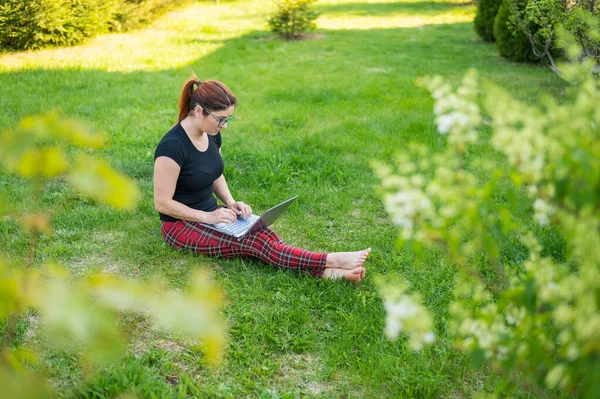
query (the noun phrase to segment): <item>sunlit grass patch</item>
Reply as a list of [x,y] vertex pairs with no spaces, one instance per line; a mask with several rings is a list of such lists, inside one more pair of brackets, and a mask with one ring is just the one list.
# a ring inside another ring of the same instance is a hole
[[241,36],[260,24],[265,15],[259,5],[256,12],[248,12],[248,8],[236,6],[236,2],[228,2],[217,6],[213,3],[206,3],[201,6],[196,4],[170,13],[156,21],[148,28],[126,33],[101,35],[89,40],[85,43],[74,47],[42,50],[30,52],[22,52],[0,55],[0,70],[15,70],[35,68],[51,69],[56,68],[68,68],[104,70],[110,72],[153,71],[178,68],[189,64],[195,60],[219,49],[225,40]]
[[413,28],[431,24],[448,24],[472,21],[475,6],[469,3],[453,1],[429,1],[425,2],[407,1],[350,1],[325,0],[318,3],[314,8],[323,15],[318,20],[318,27],[324,29],[350,29],[354,30],[359,29]]

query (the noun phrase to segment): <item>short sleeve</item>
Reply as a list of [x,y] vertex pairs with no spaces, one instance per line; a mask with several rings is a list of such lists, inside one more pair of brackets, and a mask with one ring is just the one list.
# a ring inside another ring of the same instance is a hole
[[182,145],[178,141],[174,140],[166,140],[160,142],[156,149],[154,156],[154,160],[161,156],[165,156],[172,159],[181,167],[182,167],[184,161],[185,155]]

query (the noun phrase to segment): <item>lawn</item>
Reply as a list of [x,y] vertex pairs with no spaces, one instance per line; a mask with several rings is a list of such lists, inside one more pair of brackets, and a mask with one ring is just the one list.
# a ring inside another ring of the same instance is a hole
[[[369,164],[374,159],[389,161],[410,142],[424,143],[435,152],[442,140],[433,127],[432,101],[426,91],[413,85],[416,77],[438,73],[456,83],[469,68],[477,68],[482,76],[502,86],[527,103],[536,102],[542,94],[561,97],[565,85],[545,67],[509,63],[499,56],[493,44],[480,42],[473,29],[474,6],[458,0],[320,0],[313,6],[320,14],[316,31],[303,41],[282,42],[267,31],[265,19],[271,9],[270,1],[222,1],[219,5],[204,0],[164,16],[148,28],[125,34],[103,35],[77,47],[0,55],[0,128],[12,127],[21,117],[54,109],[110,136],[110,145],[99,154],[137,181],[144,197],[138,209],[124,214],[79,198],[67,187],[57,182],[47,187],[41,201],[55,210],[54,235],[41,239],[35,265],[58,261],[80,276],[98,268],[142,281],[156,274],[166,276],[175,288],[186,289],[189,273],[198,268],[210,269],[225,293],[229,340],[223,363],[216,369],[207,367],[200,353],[170,335],[153,329],[143,318],[122,318],[134,340],[123,363],[87,376],[72,352],[46,351],[42,358],[50,380],[60,395],[95,398],[112,397],[131,391],[139,397],[292,398],[356,398],[471,397],[474,392],[493,389],[498,380],[489,370],[471,371],[467,358],[440,345],[413,354],[403,339],[388,341],[383,334],[385,313],[373,277],[402,275],[421,293],[427,307],[435,313],[439,338],[446,339],[446,307],[452,297],[454,267],[442,263],[434,251],[420,264],[394,246],[399,230],[389,222],[377,193],[378,183]],[[153,149],[176,120],[179,89],[193,71],[202,79],[222,79],[238,97],[235,119],[223,133],[223,153],[229,185],[235,197],[250,204],[257,213],[295,194],[300,198],[273,227],[286,242],[319,251],[345,251],[370,247],[374,250],[366,265],[369,275],[359,286],[315,279],[305,274],[276,270],[252,259],[211,259],[174,251],[162,241],[152,199]],[[16,261],[26,257],[26,237],[15,220],[0,219],[0,251]],[[17,177],[0,172],[0,186],[7,190],[11,203],[23,211],[32,210],[36,203]],[[35,319],[21,321],[21,341],[35,340]]]

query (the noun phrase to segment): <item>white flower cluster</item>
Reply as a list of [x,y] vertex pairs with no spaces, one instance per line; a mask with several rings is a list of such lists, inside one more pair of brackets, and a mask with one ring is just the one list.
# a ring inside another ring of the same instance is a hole
[[450,324],[454,334],[462,338],[460,345],[465,351],[471,351],[475,346],[483,351],[485,358],[501,361],[508,360],[508,353],[512,350],[510,337],[514,337],[514,329],[521,325],[526,316],[525,308],[510,304],[503,310],[499,309],[493,298],[483,283],[467,273],[461,271],[455,276],[456,282],[454,293],[457,300],[450,305],[450,312],[455,322]]
[[403,320],[408,318],[413,317],[417,314],[417,308],[408,297],[404,296],[395,302],[389,300],[384,302],[384,307],[386,311],[386,321],[385,334],[391,339],[395,339],[402,330],[404,326],[403,324]]
[[435,342],[435,334],[432,330],[433,326],[432,318],[428,311],[422,306],[416,297],[411,297],[407,295],[402,295],[394,299],[389,298],[384,301],[384,305],[386,312],[386,323],[385,332],[389,339],[396,339],[401,331],[409,334],[409,344],[413,350],[421,350],[424,345],[428,345]]
[[558,387],[565,388],[568,379],[566,375],[566,367],[562,364],[558,364],[553,367],[548,373],[545,380],[549,387],[554,388]]
[[534,218],[540,226],[547,226],[550,222],[550,217],[556,212],[556,208],[550,204],[546,201],[538,197],[535,201],[533,205],[534,213]]
[[[382,197],[385,208],[392,222],[402,228],[400,235],[403,240],[414,240],[431,245],[438,235],[430,235],[431,231],[455,224],[458,217],[477,207],[475,202],[478,198],[478,183],[476,177],[470,172],[463,170],[457,170],[456,154],[453,150],[432,155],[428,154],[417,154],[418,159],[414,160],[404,154],[399,155],[396,161],[398,165],[396,170],[387,165],[374,163],[373,167],[381,181],[381,185],[384,192]],[[428,178],[431,170],[435,170],[433,176]]]
[[401,235],[405,239],[409,239],[413,237],[415,228],[414,221],[420,213],[428,211],[431,207],[431,202],[422,190],[415,188],[412,188],[384,195],[384,203],[387,211],[390,215],[393,223],[403,228]]
[[507,324],[515,327],[519,327],[526,315],[526,311],[525,308],[511,305],[507,308],[505,316]]
[[478,138],[477,129],[481,122],[480,107],[476,104],[478,93],[477,87],[478,83],[477,73],[473,70],[470,70],[463,79],[462,86],[457,89],[456,93],[452,91],[450,85],[444,82],[440,76],[436,76],[432,78],[424,80],[424,85],[430,90],[435,101],[434,110],[436,117],[436,123],[439,133],[444,134],[448,134],[448,139],[451,144],[463,146],[467,144],[475,142]]
[[470,350],[474,344],[483,350],[485,358],[488,359],[494,357],[501,361],[508,359],[509,348],[503,343],[506,342],[506,337],[512,336],[512,332],[506,328],[502,320],[496,319],[497,314],[492,311],[486,313],[493,318],[491,322],[483,319],[464,319],[461,324],[459,329],[459,333],[466,338],[462,344],[464,349]]
[[426,181],[425,177],[418,172],[418,165],[406,157],[400,157],[397,173],[402,174],[399,175],[387,165],[375,164],[374,168],[380,179],[382,187],[385,191],[383,197],[383,201],[386,211],[390,215],[392,222],[402,228],[401,235],[403,239],[408,240],[415,238],[418,228],[419,222],[426,219],[431,219],[435,211],[432,203],[425,191]]
[[553,139],[544,134],[545,122],[540,118],[539,111],[520,102],[511,97],[507,92],[497,87],[489,90],[494,94],[488,94],[486,101],[486,109],[492,117],[493,135],[491,140],[494,147],[506,156],[510,164],[518,168],[527,180],[538,182],[542,177],[549,153],[559,151]]

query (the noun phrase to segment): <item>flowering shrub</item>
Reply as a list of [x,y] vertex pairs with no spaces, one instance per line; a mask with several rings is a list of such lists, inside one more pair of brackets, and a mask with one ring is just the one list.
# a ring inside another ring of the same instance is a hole
[[384,306],[386,313],[386,324],[385,333],[388,338],[392,339],[396,339],[399,335],[401,331],[410,331],[409,346],[415,350],[421,350],[424,345],[432,344],[436,338],[433,328],[433,320],[430,314],[426,310],[421,303],[419,295],[415,293],[407,294],[407,286],[401,282],[391,285],[380,280],[379,285],[381,287],[384,298]]
[[[34,349],[17,343],[17,323],[29,315],[35,314],[41,317],[47,344],[52,348],[77,346],[84,348],[80,357],[86,366],[113,361],[124,350],[126,333],[119,328],[118,316],[123,313],[136,313],[148,318],[154,325],[189,338],[196,346],[199,339],[208,362],[218,362],[224,342],[223,324],[218,316],[221,300],[220,292],[205,273],[197,273],[191,280],[190,289],[185,293],[178,293],[172,290],[160,279],[144,284],[112,275],[95,273],[76,279],[70,276],[67,270],[56,264],[33,265],[37,238],[51,233],[51,209],[42,209],[41,201],[34,214],[21,214],[11,211],[0,190],[0,215],[20,221],[24,232],[29,238],[28,256],[25,264],[16,264],[0,256],[0,381],[3,397],[19,399],[52,397],[52,393],[41,376],[27,370],[37,367],[38,362]],[[16,128],[0,132],[0,164],[6,171],[18,174],[34,187],[34,198],[39,199],[44,188],[51,179],[62,179],[70,184],[82,195],[120,210],[135,209],[140,196],[139,190],[130,179],[114,170],[106,163],[89,155],[77,155],[73,147],[85,148],[88,152],[103,145],[107,137],[88,133],[79,123],[63,119],[56,114],[47,114],[42,116],[24,118]]]
[[[440,248],[458,268],[455,278],[454,299],[449,308],[452,319],[449,325],[450,345],[465,351],[475,364],[488,363],[509,383],[526,385],[541,392],[556,389],[581,397],[596,397],[600,391],[600,380],[597,373],[600,366],[600,109],[600,84],[594,77],[594,62],[588,59],[581,63],[575,62],[561,66],[564,76],[573,83],[568,100],[560,104],[550,98],[543,98],[541,106],[530,106],[517,100],[504,90],[480,79],[475,71],[469,71],[458,89],[454,90],[439,77],[421,79],[420,84],[433,93],[438,131],[447,138],[445,150],[431,155],[423,147],[412,145],[393,166],[375,163],[374,167],[381,181],[383,201],[392,220],[401,227],[400,242],[405,249]],[[388,317],[386,331],[396,333],[401,330],[419,343],[414,348],[433,342],[431,322],[414,325],[403,320],[425,320],[430,317],[417,298],[408,296],[405,285],[381,284]],[[541,231],[551,229],[560,235],[565,247],[564,253],[550,256],[539,236]],[[527,249],[525,260],[511,259],[501,251],[508,241]],[[489,144],[504,167],[489,159],[473,159],[472,152]]]

